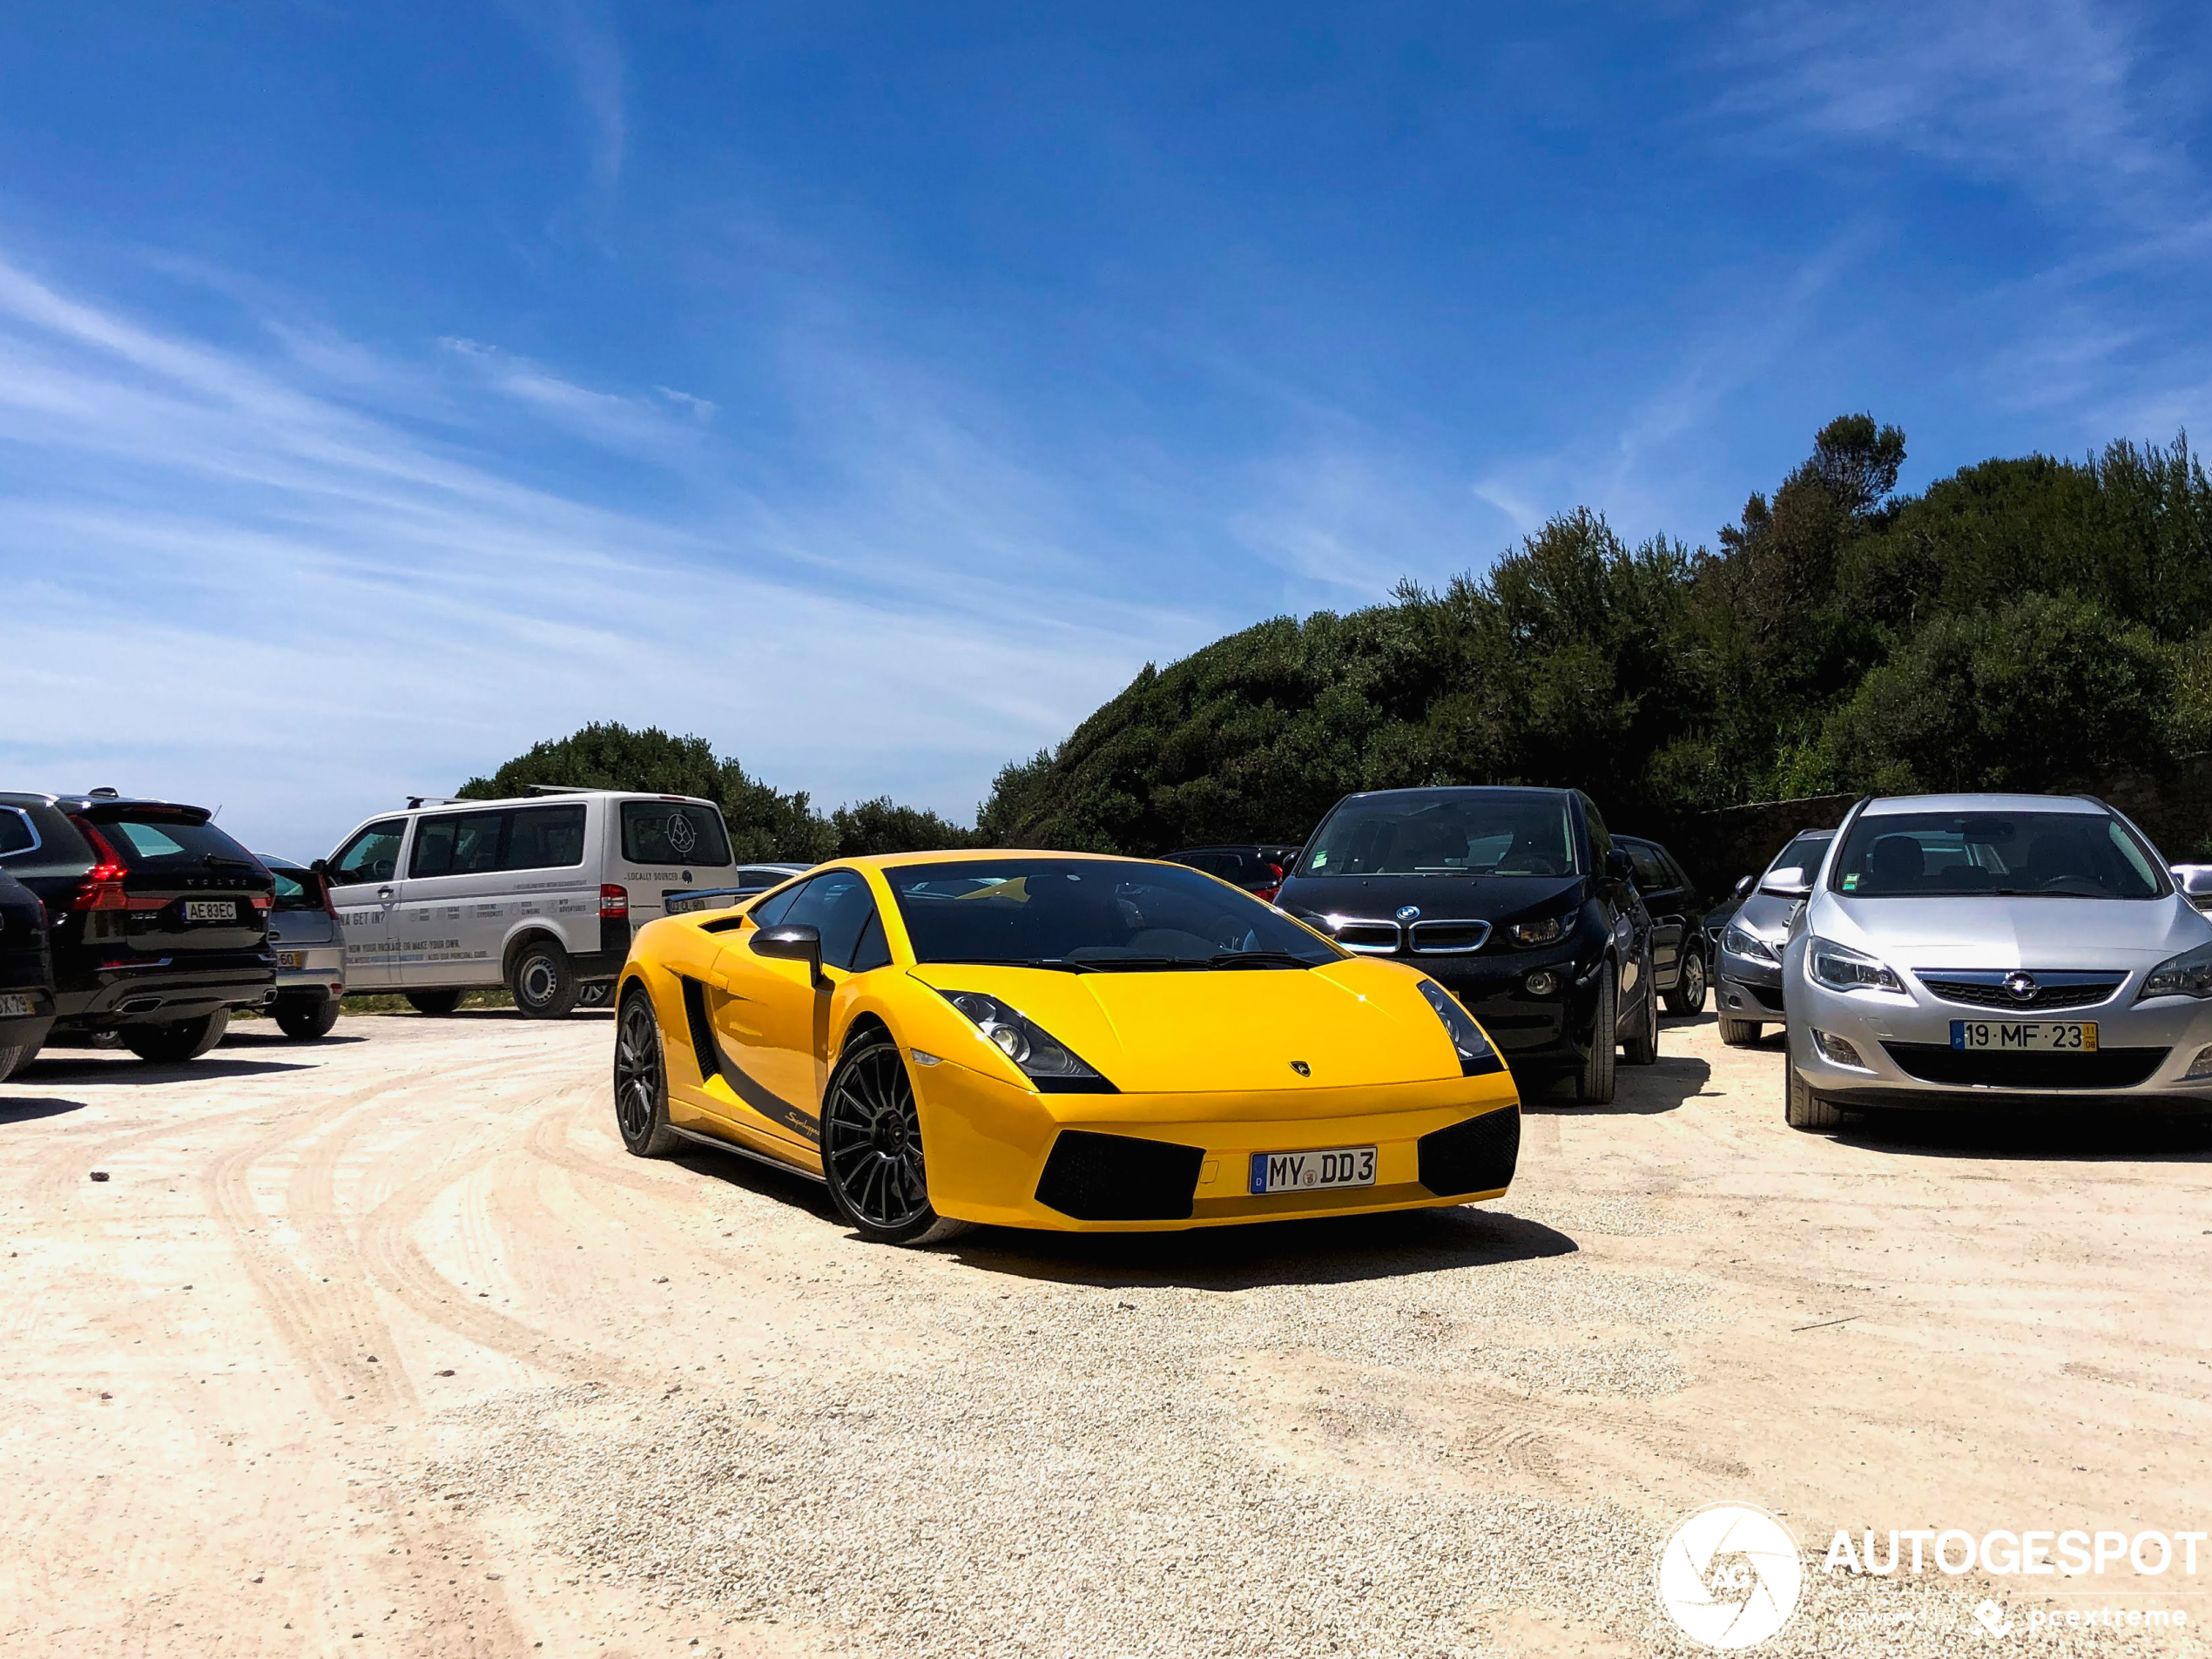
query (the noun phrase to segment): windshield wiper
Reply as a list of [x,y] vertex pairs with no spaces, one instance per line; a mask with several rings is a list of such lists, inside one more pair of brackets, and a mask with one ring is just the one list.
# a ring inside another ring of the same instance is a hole
[[1318,965],[1287,952],[1271,950],[1256,950],[1245,952],[1227,952],[1217,954],[1211,958],[1209,966],[1217,970],[1251,968],[1286,968],[1306,969]]
[[1035,958],[1017,959],[949,958],[932,960],[940,962],[968,965],[1019,967],[1074,973],[1084,973],[1096,971],[1093,964],[1079,960]]

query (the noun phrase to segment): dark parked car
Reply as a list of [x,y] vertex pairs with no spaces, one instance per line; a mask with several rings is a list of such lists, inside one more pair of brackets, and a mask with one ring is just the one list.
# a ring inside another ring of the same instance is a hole
[[[0,869],[0,1082],[27,1064],[43,1043],[53,1016],[52,979],[45,912],[38,898]],[[22,826],[0,813],[0,849],[27,833]]]
[[204,1053],[222,1037],[233,1008],[267,1007],[276,997],[276,961],[267,937],[274,879],[255,857],[212,823],[206,808],[95,792],[87,795],[0,792],[1,867],[42,900],[49,920],[55,988],[54,1040],[111,1033],[143,1060],[178,1062]]
[[1264,900],[1274,901],[1290,860],[1295,859],[1297,849],[1287,849],[1278,846],[1238,845],[1184,848],[1167,854],[1165,860],[1195,868],[1231,883]]
[[1638,892],[1651,916],[1654,981],[1669,1012],[1679,1016],[1693,1015],[1703,1011],[1710,981],[1710,963],[1700,924],[1703,904],[1692,880],[1662,844],[1644,839],[1622,835],[1615,838],[1616,845],[1629,853]]
[[1827,853],[1836,831],[1821,829],[1800,832],[1779,852],[1756,882],[1739,883],[1740,899],[1721,930],[1715,975],[1720,1037],[1730,1046],[1749,1046],[1760,1041],[1763,1023],[1784,1023],[1784,1010],[1781,954],[1791,927],[1810,894],[1811,880]]
[[1276,902],[1356,952],[1391,956],[1422,969],[1455,995],[1487,1030],[1518,1077],[1568,1072],[1584,1102],[1612,1100],[1616,1056],[1641,1065],[1656,1060],[1658,1025],[1649,915],[1636,891],[1629,853],[1615,844],[1594,804],[1578,791],[1497,787],[1447,787],[1360,792],[1340,800],[1307,845]]

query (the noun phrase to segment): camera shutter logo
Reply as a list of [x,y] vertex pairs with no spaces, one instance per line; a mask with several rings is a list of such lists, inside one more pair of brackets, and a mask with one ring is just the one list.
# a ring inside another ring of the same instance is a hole
[[1797,1539],[1782,1522],[1764,1510],[1744,1503],[1716,1503],[1695,1512],[1679,1525],[1661,1552],[1656,1585],[1661,1603],[1679,1629],[1694,1642],[1714,1649],[1732,1650],[1753,1648],[1778,1632],[1794,1614],[1803,1588],[1804,1563]]

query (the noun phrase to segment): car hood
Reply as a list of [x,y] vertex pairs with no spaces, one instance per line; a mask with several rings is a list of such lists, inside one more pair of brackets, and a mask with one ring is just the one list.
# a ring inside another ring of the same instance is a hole
[[1796,915],[1804,901],[1755,891],[1737,907],[1732,919],[1735,925],[1756,938],[1777,945],[1787,937]]
[[1299,876],[1285,880],[1275,901],[1285,910],[1388,921],[1402,906],[1418,907],[1424,920],[1501,921],[1578,899],[1584,881],[1581,876]]
[[[1420,974],[1400,964],[1354,958],[1317,968],[1082,973],[956,963],[927,963],[912,969],[914,978],[937,990],[983,992],[1012,1007],[1074,1051],[1124,1093],[1251,1092],[1431,1081],[1460,1076],[1460,1062],[1441,1021],[1420,991]],[[1310,1076],[1295,1073],[1291,1062],[1305,1062]]]
[[1824,892],[1810,919],[1811,930],[1841,943],[1855,945],[1900,967],[2004,969],[2125,969],[2155,965],[2172,955],[2212,941],[2212,922],[2177,896],[2151,900],[2087,900],[2054,897],[1851,898]]

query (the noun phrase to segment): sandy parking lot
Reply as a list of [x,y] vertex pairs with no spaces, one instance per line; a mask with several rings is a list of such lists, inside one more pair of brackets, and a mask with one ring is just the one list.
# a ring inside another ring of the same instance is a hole
[[1656,1069],[1623,1071],[1616,1109],[1531,1108],[1521,1184],[1501,1204],[1401,1217],[1113,1240],[981,1232],[934,1253],[867,1247],[842,1233],[806,1183],[711,1155],[650,1165],[620,1151],[606,1095],[604,1015],[543,1026],[489,1015],[347,1019],[327,1044],[292,1045],[249,1026],[199,1066],[158,1070],[105,1052],[58,1050],[0,1091],[7,1413],[0,1422],[0,1655],[752,1655],[1635,1653],[1676,1649],[1650,1587],[1657,1544],[1686,1510],[1730,1497],[1780,1512],[1808,1547],[1805,1603],[1766,1652],[1966,1653],[1992,1645],[1964,1614],[1993,1591],[2033,1651],[2195,1650],[2195,1632],[2027,1634],[2033,1607],[2178,1607],[2212,1627],[2212,1556],[2195,1579],[1831,1581],[1818,1565],[1834,1528],[2204,1528],[2212,1502],[2211,1152],[2203,1136],[2101,1123],[2060,1133],[1953,1123],[1807,1136],[1781,1123],[1778,1052],[1723,1049],[1709,1021],[1669,1026]]

